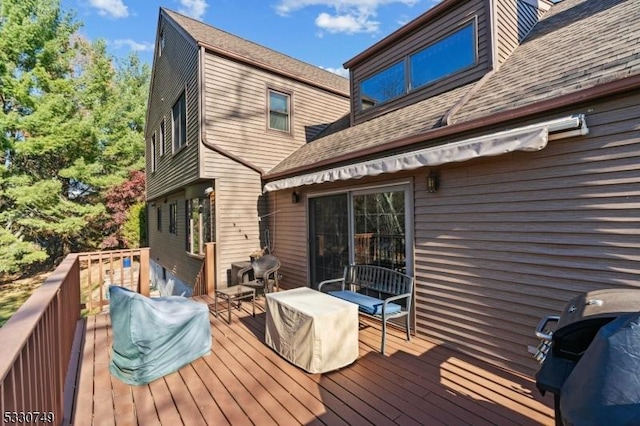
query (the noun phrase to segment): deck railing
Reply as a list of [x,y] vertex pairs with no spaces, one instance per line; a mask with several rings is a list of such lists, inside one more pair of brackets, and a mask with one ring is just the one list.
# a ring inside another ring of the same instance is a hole
[[31,296],[0,330],[0,413],[3,417],[2,424],[27,424],[36,423],[63,424],[64,402],[65,379],[71,365],[72,348],[80,313],[80,263],[78,254],[70,254],[53,273]]
[[130,249],[90,252],[86,252],[79,255],[80,265],[82,271],[81,282],[83,301],[90,312],[97,308],[101,309],[104,305],[108,304],[108,287],[112,284],[126,287],[149,297],[149,248],[139,248],[137,249]]
[[[79,349],[72,347],[81,341],[75,337],[80,329],[81,309],[85,306],[90,313],[108,303],[108,284],[123,285],[149,296],[149,248],[136,249],[69,254],[47,280],[41,285],[0,330],[0,406],[1,424],[27,424],[34,423],[57,424],[69,424],[70,418],[63,419],[64,415],[70,416],[72,400],[66,399],[74,395],[75,371]],[[215,286],[214,247],[214,243],[208,245],[201,276],[197,284],[197,294],[212,294]]]

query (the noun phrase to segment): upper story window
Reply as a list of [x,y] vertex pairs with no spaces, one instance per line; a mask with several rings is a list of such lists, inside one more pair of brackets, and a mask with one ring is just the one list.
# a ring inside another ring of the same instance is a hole
[[475,64],[476,60],[476,55],[474,22],[468,24],[461,29],[418,52],[409,56],[410,70],[410,88],[415,89],[462,69]]
[[160,156],[163,156],[165,153],[165,121],[163,117],[162,123],[161,121],[159,136],[160,152]]
[[362,107],[365,108],[379,104],[395,98],[405,93],[405,62],[404,60],[389,67],[367,79],[361,83],[361,97]]
[[151,172],[155,172],[156,170],[157,163],[156,162],[156,148],[157,150],[156,143],[156,136],[155,131],[152,135],[151,140]]
[[186,101],[185,92],[182,92],[179,98],[173,106],[172,111],[172,124],[173,150],[174,152],[178,150],[186,144],[187,137],[186,136]]
[[276,91],[269,89],[268,94],[268,128],[271,129],[286,132],[290,132],[290,104],[291,96],[286,93]]
[[466,68],[475,64],[477,60],[476,50],[476,26],[474,20],[458,30],[444,37],[430,45],[405,57],[400,61],[365,79],[360,82],[360,100],[362,109],[378,105],[388,101]]
[[161,56],[165,46],[165,38],[164,31],[163,29],[160,33],[160,35],[158,43],[158,56]]

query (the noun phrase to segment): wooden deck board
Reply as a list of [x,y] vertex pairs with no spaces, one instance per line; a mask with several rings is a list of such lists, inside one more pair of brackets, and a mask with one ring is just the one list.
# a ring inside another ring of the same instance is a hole
[[[231,325],[226,323],[226,314],[218,318],[210,315],[213,342],[211,354],[145,386],[128,386],[110,375],[108,369],[111,346],[110,325],[108,313],[88,318],[75,402],[74,424],[90,425],[250,425],[254,424],[293,425],[343,425],[352,424],[399,425],[452,425],[553,424],[552,397],[542,398],[530,379],[492,366],[447,348],[419,338],[406,342],[403,333],[394,329],[389,330],[386,356],[379,354],[380,326],[363,319],[360,333],[359,359],[351,366],[326,374],[309,374],[289,363],[264,344],[265,312],[258,307],[256,317],[251,317],[250,304],[243,303],[240,309],[233,309]],[[208,304],[213,313],[212,299],[201,296],[200,301]]]

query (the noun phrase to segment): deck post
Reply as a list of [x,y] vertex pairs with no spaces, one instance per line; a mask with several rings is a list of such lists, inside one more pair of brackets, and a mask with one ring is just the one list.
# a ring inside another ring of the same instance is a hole
[[214,297],[215,287],[215,243],[205,243],[205,266],[204,270],[206,291],[207,295]]
[[139,293],[145,296],[149,297],[150,295],[149,272],[150,264],[149,248],[140,248],[140,258],[139,281]]

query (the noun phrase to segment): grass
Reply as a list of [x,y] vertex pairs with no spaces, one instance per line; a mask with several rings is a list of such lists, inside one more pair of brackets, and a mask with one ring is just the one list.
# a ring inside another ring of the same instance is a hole
[[12,281],[0,282],[0,326],[1,328],[19,308],[44,281],[49,276],[51,272],[47,272],[38,274],[32,277],[20,279]]

